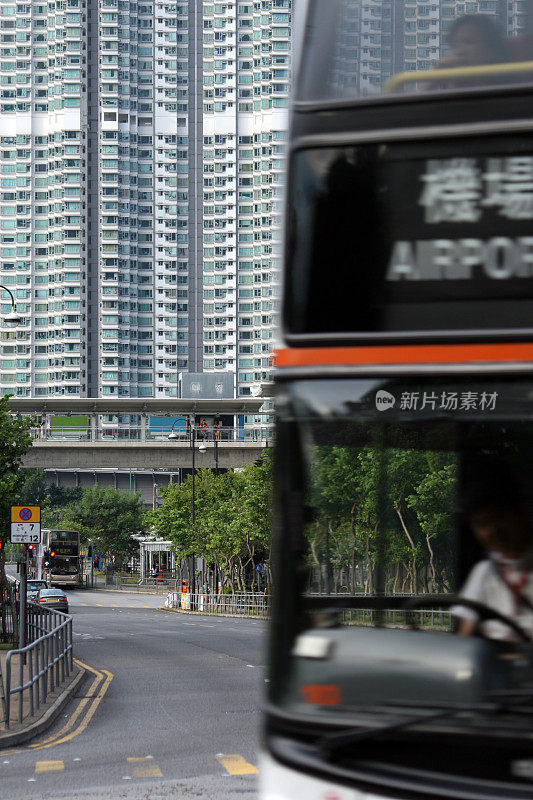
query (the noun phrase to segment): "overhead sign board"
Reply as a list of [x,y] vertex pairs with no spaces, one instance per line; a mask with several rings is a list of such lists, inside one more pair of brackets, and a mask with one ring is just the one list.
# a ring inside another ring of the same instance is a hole
[[28,506],[16,506],[11,508],[11,534],[10,539],[12,543],[21,544],[37,544],[41,542],[40,507]]

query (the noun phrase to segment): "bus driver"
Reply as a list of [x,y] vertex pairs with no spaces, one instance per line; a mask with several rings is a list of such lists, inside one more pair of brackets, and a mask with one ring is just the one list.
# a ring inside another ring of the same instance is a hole
[[[488,557],[475,564],[458,596],[485,604],[515,621],[533,638],[533,533],[526,504],[516,484],[507,475],[495,474],[476,484],[467,494],[465,501],[465,511],[469,525],[477,540],[487,552]],[[458,605],[453,607],[452,612],[460,620],[458,632],[463,635],[473,635],[480,626],[484,635],[492,639],[515,640],[515,635],[502,621],[490,620],[480,623],[477,614],[472,610]]]

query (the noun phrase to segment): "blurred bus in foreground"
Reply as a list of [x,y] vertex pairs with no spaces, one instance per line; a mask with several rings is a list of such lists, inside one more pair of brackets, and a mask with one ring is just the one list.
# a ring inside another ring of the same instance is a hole
[[295,4],[295,49],[286,216],[282,347],[277,354],[276,576],[260,800],[346,800],[531,798],[533,794],[533,523],[533,19],[529,3],[396,0],[312,0]]

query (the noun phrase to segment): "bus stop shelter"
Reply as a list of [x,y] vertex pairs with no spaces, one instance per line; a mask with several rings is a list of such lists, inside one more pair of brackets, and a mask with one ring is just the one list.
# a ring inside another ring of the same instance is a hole
[[140,553],[140,571],[141,583],[144,583],[154,576],[154,572],[161,576],[166,580],[176,578],[176,561],[171,542],[159,539],[139,539]]

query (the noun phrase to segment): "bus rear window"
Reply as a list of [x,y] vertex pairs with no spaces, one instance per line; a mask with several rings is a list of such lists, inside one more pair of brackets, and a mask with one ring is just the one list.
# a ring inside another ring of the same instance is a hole
[[443,91],[530,81],[533,49],[533,36],[529,33],[530,21],[518,3],[510,5],[493,2],[476,2],[465,4],[443,0],[431,4],[417,0],[316,0],[310,4],[296,98],[303,101],[343,100],[409,92]]

